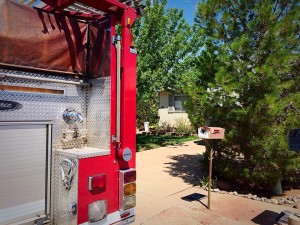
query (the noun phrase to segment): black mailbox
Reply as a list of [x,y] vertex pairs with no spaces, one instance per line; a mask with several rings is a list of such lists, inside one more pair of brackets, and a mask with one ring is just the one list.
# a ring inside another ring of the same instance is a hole
[[293,129],[289,132],[288,139],[289,149],[293,151],[300,151],[300,129]]

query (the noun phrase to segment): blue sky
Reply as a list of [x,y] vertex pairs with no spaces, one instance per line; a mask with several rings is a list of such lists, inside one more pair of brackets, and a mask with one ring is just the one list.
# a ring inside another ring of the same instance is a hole
[[199,0],[168,0],[168,2],[167,7],[170,8],[174,7],[180,9],[184,10],[184,16],[186,20],[189,24],[193,24],[194,12],[195,14],[196,7]]

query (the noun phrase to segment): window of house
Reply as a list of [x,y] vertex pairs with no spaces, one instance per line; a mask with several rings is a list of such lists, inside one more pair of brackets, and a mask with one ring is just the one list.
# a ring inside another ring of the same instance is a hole
[[187,101],[188,97],[189,96],[183,95],[178,95],[174,94],[176,95],[169,95],[169,111],[183,111],[185,110],[184,105],[185,101]]

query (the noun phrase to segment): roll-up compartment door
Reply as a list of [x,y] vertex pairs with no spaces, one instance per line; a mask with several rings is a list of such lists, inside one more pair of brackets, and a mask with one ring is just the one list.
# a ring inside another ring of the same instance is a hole
[[16,222],[22,223],[22,221],[27,221],[26,224],[30,221],[34,222],[34,218],[41,216],[46,214],[45,210],[46,206],[47,193],[47,155],[49,150],[47,146],[48,129],[47,125],[32,124],[6,125],[2,125],[0,124],[0,225],[8,224]]

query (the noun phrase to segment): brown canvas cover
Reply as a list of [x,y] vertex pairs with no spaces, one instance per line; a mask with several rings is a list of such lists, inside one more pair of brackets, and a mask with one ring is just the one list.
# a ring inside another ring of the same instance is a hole
[[[0,65],[16,68],[23,68],[38,70],[52,71],[62,73],[80,75],[88,75],[95,78],[109,75],[109,54],[109,43],[94,43],[94,40],[108,42],[111,38],[106,38],[109,33],[103,29],[100,31],[94,27],[95,32],[90,32],[91,43],[93,43],[92,47],[89,51],[89,57],[87,57],[87,48],[89,40],[87,40],[89,26],[87,24],[60,14],[53,14],[18,3],[12,0],[0,0]],[[87,58],[93,60],[93,63],[87,62]],[[102,62],[108,65],[100,65]]]
[[107,76],[110,72],[110,31],[103,29],[99,27],[89,26],[89,44],[90,48],[89,53],[90,56],[88,62],[86,62],[90,65],[88,66],[89,70],[88,73],[90,77],[95,77],[93,78]]

